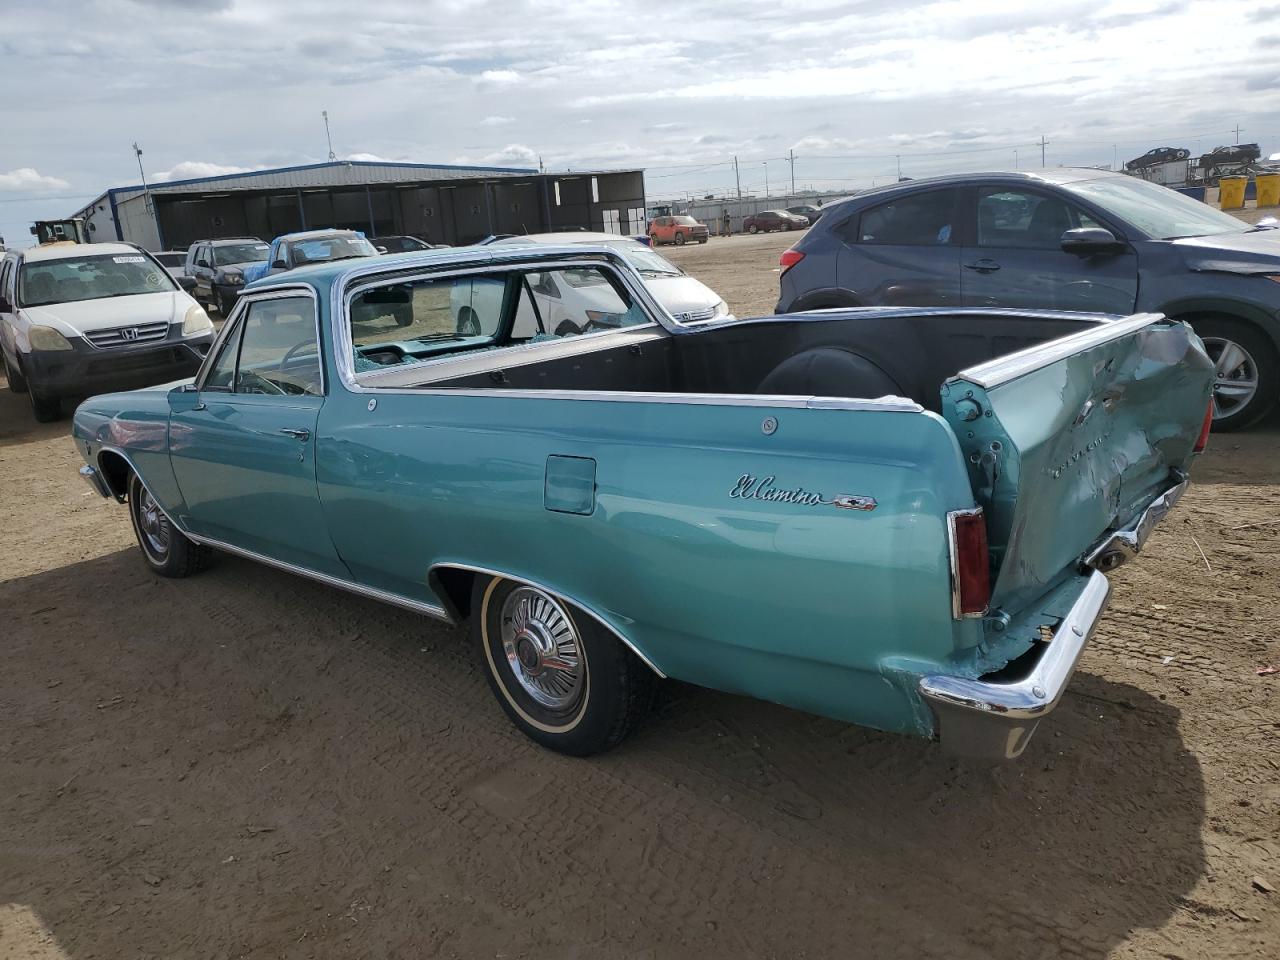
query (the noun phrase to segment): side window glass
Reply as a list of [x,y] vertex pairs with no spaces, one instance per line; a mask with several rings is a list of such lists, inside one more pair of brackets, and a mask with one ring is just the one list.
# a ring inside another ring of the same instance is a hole
[[222,344],[219,352],[214,360],[204,381],[202,389],[226,392],[230,392],[233,386],[241,336],[244,328],[243,317]]
[[864,243],[931,246],[951,244],[955,230],[957,203],[957,192],[953,190],[938,190],[898,198],[862,212],[858,220],[858,242]]
[[548,270],[527,275],[534,300],[546,332],[555,337],[571,336],[646,323],[649,318],[622,286],[615,286],[610,274],[596,267]]
[[1100,226],[1097,222],[1082,211],[1059,198],[1037,193],[987,187],[979,192],[977,215],[978,246],[989,247],[1059,249],[1062,235],[1067,230],[1082,226]]
[[241,341],[235,383],[235,393],[321,396],[321,373],[313,301],[307,297],[284,297],[251,302],[242,325]]

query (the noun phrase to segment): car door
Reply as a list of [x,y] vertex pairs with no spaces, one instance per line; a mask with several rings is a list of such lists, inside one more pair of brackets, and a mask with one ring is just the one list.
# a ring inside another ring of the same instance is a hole
[[211,244],[201,244],[196,250],[194,274],[197,280],[196,290],[197,296],[207,300],[212,299],[213,256]]
[[292,290],[248,299],[238,308],[193,390],[172,392],[169,442],[172,467],[185,503],[184,519],[194,533],[280,561],[334,576],[348,575],[332,544],[318,498],[315,463],[315,429],[324,394],[314,296]]
[[855,213],[832,231],[842,242],[837,261],[838,286],[853,293],[863,305],[908,306],[956,306],[961,303],[960,246],[961,189],[943,188],[898,195]]
[[16,364],[17,358],[14,330],[16,319],[16,306],[14,302],[15,293],[13,279],[16,272],[16,260],[12,257],[0,256],[0,346],[5,356]]
[[1137,257],[1128,245],[1116,253],[1083,256],[1062,251],[1061,240],[1064,231],[1082,227],[1110,227],[1064,197],[1049,191],[1016,186],[984,185],[971,191],[966,202],[973,211],[973,233],[961,252],[963,301],[968,306],[1051,309],[1126,314],[1133,312],[1137,295]]

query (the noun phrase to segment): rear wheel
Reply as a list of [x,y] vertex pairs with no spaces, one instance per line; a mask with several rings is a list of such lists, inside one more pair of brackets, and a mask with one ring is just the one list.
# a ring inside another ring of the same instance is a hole
[[1191,321],[1215,367],[1215,378],[1213,390],[1213,430],[1227,432],[1247,427],[1263,417],[1272,409],[1280,392],[1280,360],[1273,345],[1263,333],[1249,323],[1225,317],[1205,317]]
[[143,557],[150,569],[161,576],[179,578],[190,576],[204,569],[211,559],[212,551],[207,547],[194,543],[174,526],[135,473],[129,477],[128,497],[130,517]]
[[759,232],[756,224],[752,223],[748,228],[749,233],[753,234],[757,234]]
[[659,245],[659,240],[656,234],[650,234],[650,246],[655,247]]
[[606,751],[621,742],[650,708],[656,686],[656,676],[610,632],[576,607],[543,589],[500,577],[478,578],[473,589],[473,636],[480,647],[491,689],[512,722],[528,737],[550,749],[577,757]]

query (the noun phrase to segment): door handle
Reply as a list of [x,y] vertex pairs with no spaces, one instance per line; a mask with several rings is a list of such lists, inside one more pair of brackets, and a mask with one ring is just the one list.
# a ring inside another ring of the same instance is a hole
[[310,439],[311,435],[311,431],[306,429],[296,428],[281,428],[280,433],[290,436],[300,441],[306,441]]
[[990,273],[1000,269],[1000,265],[992,259],[985,258],[971,263],[964,264],[965,268],[974,270],[980,273]]

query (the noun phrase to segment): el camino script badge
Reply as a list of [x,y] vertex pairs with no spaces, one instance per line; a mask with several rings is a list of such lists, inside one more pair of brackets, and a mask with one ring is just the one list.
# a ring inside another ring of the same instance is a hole
[[877,502],[873,497],[852,495],[838,495],[829,499],[820,493],[799,487],[792,489],[782,489],[775,486],[776,477],[770,476],[760,479],[744,473],[729,493],[730,498],[747,499],[808,505],[828,505],[843,509],[869,511],[876,509]]

